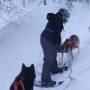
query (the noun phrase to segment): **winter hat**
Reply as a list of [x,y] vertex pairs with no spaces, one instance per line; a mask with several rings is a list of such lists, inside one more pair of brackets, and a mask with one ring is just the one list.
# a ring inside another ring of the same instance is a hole
[[61,17],[63,21],[65,24],[68,20],[70,16],[70,14],[68,10],[63,8],[62,8],[55,14],[59,15],[60,19]]

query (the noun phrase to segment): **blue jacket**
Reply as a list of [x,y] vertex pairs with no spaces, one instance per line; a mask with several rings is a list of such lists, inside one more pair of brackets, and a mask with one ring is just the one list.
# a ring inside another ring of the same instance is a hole
[[[63,29],[63,21],[58,22],[60,23],[54,22],[54,24],[50,24],[52,23],[48,22],[44,30],[41,34],[41,37],[43,37],[50,41],[51,43],[56,44],[61,44],[61,33]],[[55,24],[56,24],[56,25],[55,26]]]

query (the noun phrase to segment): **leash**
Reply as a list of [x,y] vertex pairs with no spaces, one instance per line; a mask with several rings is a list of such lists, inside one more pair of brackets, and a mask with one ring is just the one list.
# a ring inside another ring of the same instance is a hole
[[[69,61],[69,66],[70,72],[68,77],[66,77],[70,79],[70,80],[66,86],[65,86],[64,90],[68,87],[73,79],[73,77],[71,77],[72,72],[71,63]],[[63,66],[63,58],[61,58],[61,63],[60,61],[60,57],[58,53],[59,65]]]
[[22,90],[25,90],[24,84],[22,80],[19,80],[19,82],[16,82],[14,85],[14,90],[18,90],[18,85],[21,85]]
[[61,53],[62,54],[60,58],[60,54],[59,56],[60,53],[56,53],[58,54],[57,55],[59,62],[58,63],[59,67],[63,67],[63,55],[64,53]]

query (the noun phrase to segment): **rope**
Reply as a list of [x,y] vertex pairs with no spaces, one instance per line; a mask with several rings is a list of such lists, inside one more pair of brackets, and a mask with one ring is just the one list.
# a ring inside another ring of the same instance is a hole
[[71,70],[69,76],[67,78],[71,79],[70,80],[66,86],[65,86],[64,90],[68,87],[69,87],[70,84],[73,79],[71,76],[72,71],[71,67],[70,70]]
[[59,68],[62,64],[62,62],[61,62],[59,53],[57,53],[57,55],[59,62],[58,61]]

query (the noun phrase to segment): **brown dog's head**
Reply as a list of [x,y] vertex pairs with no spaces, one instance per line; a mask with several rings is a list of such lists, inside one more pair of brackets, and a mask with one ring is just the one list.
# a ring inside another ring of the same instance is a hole
[[66,39],[61,45],[57,51],[62,53],[63,52],[67,52],[71,49],[74,49],[79,47],[79,41],[80,43],[78,36],[76,35],[71,35],[70,38]]
[[73,45],[72,48],[78,48],[79,46],[80,41],[78,36],[76,35],[71,35],[69,39]]

